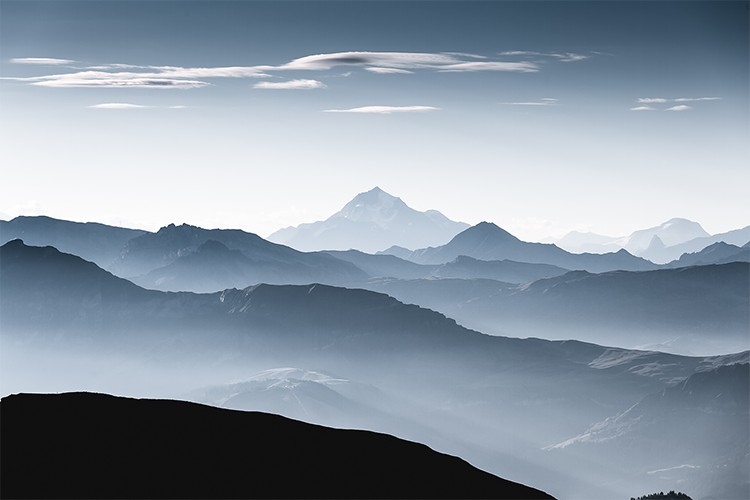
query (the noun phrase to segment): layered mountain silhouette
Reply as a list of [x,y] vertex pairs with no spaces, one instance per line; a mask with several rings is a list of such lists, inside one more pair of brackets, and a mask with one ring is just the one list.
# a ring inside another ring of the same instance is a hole
[[490,280],[383,280],[368,283],[368,288],[389,294],[404,302],[413,303],[442,312],[468,327],[491,333],[515,336],[543,336],[547,338],[576,338],[608,345],[659,347],[672,352],[729,352],[748,349],[747,326],[750,320],[750,291],[748,284],[750,269],[747,262],[639,272],[614,271],[599,274],[577,271],[523,285],[513,285]]
[[532,243],[522,241],[493,223],[483,222],[460,233],[445,245],[415,250],[408,259],[421,264],[440,264],[450,262],[463,255],[482,260],[511,260],[521,262],[551,265],[573,270],[585,270],[591,272],[601,272],[615,270],[645,270],[657,268],[654,264],[646,260],[634,256],[623,250],[608,254],[572,254],[552,244]]
[[698,252],[684,254],[678,259],[667,264],[668,267],[682,267],[700,265],[717,264],[721,264],[733,262],[750,262],[750,243],[746,243],[743,247],[726,243],[722,241],[710,245]]
[[468,224],[452,221],[436,210],[422,212],[412,209],[400,199],[389,194],[375,186],[372,190],[357,195],[338,212],[325,220],[282,229],[270,235],[268,239],[303,251],[326,250],[342,250],[355,249],[367,252],[375,252],[396,245],[411,248],[417,248],[444,243],[461,231],[467,228]]
[[[654,489],[664,489],[673,484],[678,484],[696,497],[745,498],[748,492],[747,481],[737,481],[737,471],[749,470],[750,432],[748,425],[750,410],[748,403],[750,372],[748,363],[737,363],[699,372],[659,392],[647,396],[628,409],[595,424],[579,435],[556,445],[550,450],[575,449],[577,453],[591,457],[616,456],[620,463],[637,463],[643,476],[652,480]],[[657,448],[669,448],[669,457],[658,457],[650,451]]]
[[750,241],[750,225],[740,229],[708,236],[695,238],[686,242],[660,248],[654,248],[643,253],[642,256],[657,263],[667,263],[679,259],[684,253],[693,253],[698,252],[715,243],[722,242],[738,246],[743,246]]
[[569,251],[577,253],[585,252],[598,253],[614,252],[622,248],[635,255],[645,256],[649,248],[657,241],[664,246],[674,246],[698,238],[710,236],[699,223],[683,218],[673,218],[657,226],[635,231],[627,236],[613,237],[596,234],[573,231],[554,242],[559,246]]
[[279,283],[307,283],[315,281],[329,283],[343,283],[365,278],[366,274],[354,266],[326,254],[300,252],[291,248],[269,242],[254,234],[238,230],[208,230],[184,224],[179,226],[171,225],[161,228],[158,232],[146,234],[129,241],[110,270],[119,276],[130,277],[143,286],[159,289],[172,290],[196,289],[202,291],[213,291],[235,286],[241,287],[262,282]]
[[553,498],[541,491],[505,480],[475,468],[459,458],[435,452],[426,446],[374,432],[331,429],[264,413],[233,411],[173,400],[130,399],[88,392],[52,395],[22,394],[6,397],[0,402],[1,470],[0,494],[5,498],[456,498]]
[[44,216],[20,216],[8,221],[0,221],[0,245],[14,239],[22,239],[29,244],[41,246],[51,245],[59,249],[82,257],[87,260],[94,262],[102,268],[108,268],[120,255],[121,251],[128,241],[136,237],[146,234],[146,231],[122,228],[96,223],[82,223],[56,219]]
[[[389,254],[382,253],[374,255],[354,250],[347,251],[331,251],[325,252],[337,258],[350,262],[367,273],[372,278],[381,278],[386,277],[404,279],[437,278],[484,279],[490,279],[513,283],[527,283],[538,279],[559,276],[569,271],[556,266],[544,264],[534,264],[509,260],[497,261],[484,261],[461,255],[449,263],[428,265],[415,263]],[[366,288],[368,284],[357,284]]]
[[[142,289],[77,257],[15,241],[0,247],[0,309],[2,344],[0,378],[4,392],[19,392],[35,379],[62,389],[106,391],[115,384],[127,393],[139,394],[155,385],[183,387],[194,378],[193,387],[244,379],[266,366],[301,366],[375,386],[386,393],[410,401],[421,418],[383,418],[378,420],[391,435],[424,435],[424,441],[439,450],[460,454],[487,471],[567,497],[595,496],[601,498],[631,492],[636,483],[615,490],[609,486],[615,470],[604,461],[583,464],[567,455],[556,458],[538,450],[577,435],[593,423],[625,410],[649,394],[658,392],[699,370],[737,362],[736,358],[690,357],[606,347],[579,342],[493,337],[469,330],[442,315],[373,291],[339,288],[319,284],[274,286],[263,285],[208,294],[162,292]],[[309,391],[302,393],[312,401],[327,401],[328,396]],[[434,429],[413,430],[422,421]],[[483,280],[445,280],[477,283]],[[665,457],[668,450],[655,451]]]

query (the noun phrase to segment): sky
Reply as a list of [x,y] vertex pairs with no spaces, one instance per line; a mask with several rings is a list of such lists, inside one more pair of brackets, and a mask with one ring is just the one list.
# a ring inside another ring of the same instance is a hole
[[0,218],[42,214],[70,220],[93,221],[153,230],[170,223],[242,229],[265,236],[282,227],[328,218],[358,193],[378,186],[419,210],[436,209],[453,219],[471,224],[490,220],[523,239],[535,242],[576,230],[618,236],[680,216],[698,221],[712,234],[750,225],[749,187],[750,137],[748,2],[603,2],[253,1],[0,1],[0,11]]

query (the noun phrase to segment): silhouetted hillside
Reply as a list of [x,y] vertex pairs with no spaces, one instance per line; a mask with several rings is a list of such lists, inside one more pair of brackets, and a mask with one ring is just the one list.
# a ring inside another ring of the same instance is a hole
[[146,234],[146,231],[117,227],[96,223],[82,223],[56,219],[44,216],[20,216],[8,221],[0,221],[0,245],[15,239],[23,239],[28,245],[41,246],[53,246],[61,251],[77,255],[94,263],[105,269],[120,257],[120,253],[128,241],[136,237]]
[[18,394],[1,399],[0,406],[0,465],[2,478],[0,495],[5,498],[507,498],[511,499],[552,498],[543,492],[482,472],[458,458],[436,452],[423,445],[372,432],[330,429],[269,414],[227,410],[173,400],[138,400],[91,393],[70,393],[55,395]]
[[254,234],[238,230],[209,230],[185,224],[178,226],[172,224],[152,233],[130,240],[111,269],[116,275],[135,279],[142,286],[174,291],[185,290],[215,291],[236,286],[242,287],[261,282],[284,283],[302,283],[321,282],[338,284],[364,279],[368,276],[351,263],[342,261],[324,253],[304,253],[285,246],[269,242]]

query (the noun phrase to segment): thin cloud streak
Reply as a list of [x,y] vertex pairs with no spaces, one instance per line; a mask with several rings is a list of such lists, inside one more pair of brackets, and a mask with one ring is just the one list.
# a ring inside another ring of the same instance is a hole
[[373,73],[382,74],[413,74],[413,71],[406,70],[402,69],[393,68],[379,67],[366,67],[365,70]]
[[638,107],[633,107],[629,109],[632,111],[652,111],[656,110],[656,108],[649,106],[636,106]]
[[89,106],[89,108],[98,109],[112,109],[121,110],[134,109],[149,108],[150,106],[141,105],[129,103],[103,103]]
[[14,58],[10,59],[10,62],[18,64],[46,65],[63,65],[72,64],[76,62],[72,60],[66,59],[52,58],[32,57],[27,58]]
[[326,88],[326,85],[319,81],[308,79],[296,79],[298,80],[293,80],[281,82],[262,82],[258,83],[253,86],[256,89],[285,90],[301,90]]
[[587,55],[569,52],[560,53],[556,52],[521,51],[506,51],[498,53],[501,56],[530,56],[552,58],[564,62],[575,62],[589,59],[591,57]]
[[334,109],[324,110],[324,112],[333,113],[356,113],[385,114],[400,113],[436,111],[440,109],[440,108],[429,106],[365,106],[349,109]]
[[554,98],[543,98],[537,101],[531,101],[509,102],[504,102],[498,103],[502,105],[519,106],[554,106],[558,105],[558,99]]

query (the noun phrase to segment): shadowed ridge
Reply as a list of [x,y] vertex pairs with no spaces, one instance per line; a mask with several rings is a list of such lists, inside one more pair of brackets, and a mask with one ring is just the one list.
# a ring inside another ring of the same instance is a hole
[[487,474],[456,457],[435,452],[426,446],[370,431],[332,429],[264,413],[227,410],[182,401],[133,399],[88,393],[69,393],[54,395],[22,394],[5,397],[0,404],[0,435],[3,445],[0,451],[1,496],[5,498],[417,498],[552,498],[543,492]]

